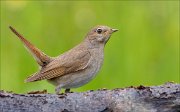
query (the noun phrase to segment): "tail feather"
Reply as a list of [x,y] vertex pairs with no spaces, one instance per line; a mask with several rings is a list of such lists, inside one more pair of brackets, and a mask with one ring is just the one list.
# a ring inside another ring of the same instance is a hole
[[35,76],[36,78],[38,73],[35,73],[33,74],[27,78],[24,82],[31,82],[38,81],[34,79],[36,79]]
[[8,27],[12,30],[13,34],[14,32],[23,43],[28,50],[33,56],[37,62],[40,66],[44,66],[48,64],[51,60],[51,58],[45,54],[39,49],[32,44],[19,33],[12,27],[10,26]]

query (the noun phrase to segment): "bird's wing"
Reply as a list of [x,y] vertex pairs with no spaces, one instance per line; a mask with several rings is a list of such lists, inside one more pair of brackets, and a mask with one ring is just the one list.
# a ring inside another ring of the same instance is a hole
[[51,60],[51,58],[44,53],[39,49],[36,47],[26,39],[12,27],[10,26],[9,28],[11,29],[13,33],[15,33],[18,37],[23,43],[28,50],[33,56],[37,62],[40,66],[44,66],[48,64]]
[[82,70],[86,68],[87,68],[88,63],[91,57],[91,56],[88,50],[82,50],[84,51],[79,51],[75,53],[68,53],[63,55],[49,63],[48,65],[43,68],[42,68],[40,72],[36,73],[28,78],[27,77],[26,82],[30,82],[35,81],[46,79],[50,79],[64,75],[65,75],[69,73],[78,72],[76,71]]

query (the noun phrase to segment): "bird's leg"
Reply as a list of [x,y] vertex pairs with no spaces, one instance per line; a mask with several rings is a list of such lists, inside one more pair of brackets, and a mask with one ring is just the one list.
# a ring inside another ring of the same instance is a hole
[[65,89],[65,93],[70,93],[70,89],[68,88],[69,89]]
[[55,89],[56,94],[59,94],[60,91],[62,86],[60,85],[58,85]]

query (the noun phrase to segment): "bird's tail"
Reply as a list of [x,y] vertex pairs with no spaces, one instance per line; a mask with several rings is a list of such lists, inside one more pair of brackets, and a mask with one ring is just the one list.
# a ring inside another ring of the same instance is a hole
[[10,26],[9,28],[11,29],[13,33],[17,35],[20,40],[22,41],[25,46],[35,59],[39,65],[43,67],[44,66],[48,64],[51,60],[51,58],[45,54],[39,49],[32,44],[19,33],[12,27]]

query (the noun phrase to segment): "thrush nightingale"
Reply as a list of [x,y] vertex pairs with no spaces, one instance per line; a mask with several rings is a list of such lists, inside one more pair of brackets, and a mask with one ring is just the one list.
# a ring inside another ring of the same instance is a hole
[[35,73],[26,79],[25,82],[32,82],[46,79],[47,81],[56,86],[55,91],[57,95],[60,92],[61,88],[65,88],[65,92],[69,92],[71,87],[72,88],[76,88],[81,86],[87,83],[95,77],[97,73],[100,69],[103,63],[104,57],[104,47],[107,42],[109,39],[112,33],[118,31],[117,29],[113,29],[107,26],[98,25],[90,30],[87,34],[82,42],[73,48],[66,52],[56,57],[52,57],[48,56],[39,49],[32,44],[19,33],[12,27],[10,26],[11,31],[16,34],[23,43],[28,50],[33,56],[37,62],[40,66],[41,67],[39,71]]

